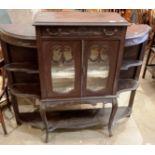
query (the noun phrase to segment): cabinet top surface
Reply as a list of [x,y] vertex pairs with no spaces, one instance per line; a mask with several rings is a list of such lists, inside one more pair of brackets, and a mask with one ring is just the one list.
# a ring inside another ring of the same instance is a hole
[[132,39],[140,37],[143,37],[148,34],[151,29],[151,27],[145,24],[132,24],[128,26],[126,35],[126,39]]
[[102,13],[98,13],[80,12],[41,12],[37,14],[34,19],[33,25],[46,25],[57,26],[62,25],[66,26],[68,25],[73,26],[80,25],[95,26],[114,25],[127,26],[128,24],[126,20],[118,14],[116,13],[108,13],[110,12]]
[[[36,37],[35,30],[34,26],[33,26],[29,24],[25,25],[26,24],[0,24],[0,35],[2,34],[7,36],[10,37],[21,39],[32,40],[36,40]],[[126,37],[126,41],[128,39],[132,39],[145,36],[150,31],[150,27],[148,25],[138,24],[140,25],[133,24],[127,27]]]

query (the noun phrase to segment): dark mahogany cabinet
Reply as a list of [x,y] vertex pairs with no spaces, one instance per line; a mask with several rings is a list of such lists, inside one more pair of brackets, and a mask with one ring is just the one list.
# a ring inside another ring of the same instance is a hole
[[[127,22],[121,17],[117,14],[104,13],[100,14],[95,14],[75,12],[73,14],[78,17],[74,19],[72,13],[68,12],[58,13],[42,13],[37,15],[34,24],[36,28],[38,51],[39,61],[39,65],[41,84],[41,91],[42,99],[44,100],[48,99],[52,100],[56,98],[78,98],[98,96],[102,96],[102,97],[111,95],[115,96],[117,88],[118,78],[122,58],[123,48],[127,25]],[[52,16],[54,18],[49,18]]]
[[[5,68],[8,80],[8,87],[10,91],[10,96],[18,125],[24,122],[28,122],[38,128],[44,128],[46,132],[45,142],[48,142],[48,133],[56,129],[67,128],[74,129],[83,128],[100,125],[108,127],[109,136],[113,136],[111,130],[113,123],[122,118],[130,116],[137,87],[138,87],[138,80],[144,56],[145,47],[150,29],[148,25],[129,25],[127,29],[128,23],[119,15],[115,13],[91,13],[69,12],[59,12],[55,13],[49,12],[39,13],[35,18],[33,25],[22,25],[18,24],[0,25],[0,39],[5,62]],[[111,103],[113,107],[95,107],[91,109],[76,109],[72,111],[66,110],[54,112],[52,108],[59,107],[66,105],[69,106],[77,104],[81,106],[81,104],[96,105],[96,103]],[[35,107],[27,112],[20,111],[20,104],[18,98],[33,98],[34,101],[33,106]],[[121,92],[131,91],[128,106],[118,106],[117,98]]]
[[[50,107],[62,104],[77,103],[81,104],[82,102],[95,104],[99,101],[103,103],[112,103],[112,109],[109,118],[108,124],[109,136],[112,135],[111,129],[117,109],[117,95],[119,75],[122,62],[124,42],[127,28],[127,22],[117,14],[113,13],[104,13],[100,14],[96,13],[64,12],[51,13],[45,12],[39,14],[35,17],[34,24],[36,31],[39,71],[41,92],[40,105],[40,112],[46,128],[46,142],[48,139],[48,132],[60,127],[51,126],[51,128],[48,122],[46,111],[49,111]],[[69,125],[67,126],[72,128],[75,121],[73,118]],[[83,123],[87,126],[95,125],[90,120],[90,123]],[[76,128],[81,126],[83,124],[76,124]],[[80,123],[85,121],[81,118]],[[60,126],[64,127],[62,122]]]

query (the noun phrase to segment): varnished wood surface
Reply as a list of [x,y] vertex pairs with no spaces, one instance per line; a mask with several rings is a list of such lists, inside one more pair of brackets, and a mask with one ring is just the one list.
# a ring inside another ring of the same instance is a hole
[[20,39],[35,40],[36,40],[35,27],[29,24],[0,24],[0,30],[1,34],[4,34],[11,37]]
[[127,21],[122,17],[119,14],[115,13],[108,13],[110,12],[102,13],[98,13],[80,12],[40,12],[35,16],[33,24],[36,25],[46,25],[59,26],[57,25],[65,26],[70,25],[74,26],[78,25],[83,26],[81,25],[95,26],[99,26],[111,25],[116,26],[116,25],[120,26],[124,25],[124,26],[128,25]]
[[[36,47],[36,35],[34,26],[33,26],[29,24],[18,24],[20,25],[14,24],[4,24],[6,25],[1,24],[0,27],[0,35],[3,40],[10,43],[19,45],[23,43],[23,46],[27,46]],[[130,41],[131,43],[133,39],[141,38],[146,36],[150,30],[150,27],[148,25],[140,24],[138,25],[134,24],[130,24],[127,29],[125,41],[126,43]]]
[[126,35],[126,39],[131,39],[146,36],[144,35],[148,34],[151,29],[150,26],[149,26],[145,24],[132,24],[128,26]]
[[36,40],[35,31],[34,27],[28,24],[28,25],[23,24],[25,25],[9,24],[5,24],[7,25],[0,25],[0,37],[3,41],[13,45],[22,46],[20,47],[25,47],[36,48]]

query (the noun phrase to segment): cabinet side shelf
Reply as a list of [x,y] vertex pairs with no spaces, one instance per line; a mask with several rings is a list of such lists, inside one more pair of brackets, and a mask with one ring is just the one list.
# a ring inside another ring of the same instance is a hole
[[129,68],[138,66],[142,65],[143,61],[139,60],[124,60],[121,67],[121,70],[128,70]]
[[7,64],[4,66],[5,70],[13,72],[24,72],[30,74],[38,74],[39,72],[38,68],[37,70],[37,65],[32,63],[27,62],[25,63],[13,63]]

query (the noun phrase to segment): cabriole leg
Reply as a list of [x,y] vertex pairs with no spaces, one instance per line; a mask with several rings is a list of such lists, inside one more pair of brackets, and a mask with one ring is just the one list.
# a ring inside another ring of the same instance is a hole
[[131,91],[129,102],[128,107],[129,113],[128,111],[128,116],[126,117],[130,117],[132,110],[133,105],[136,92],[136,90],[132,90],[134,91]]
[[17,125],[21,125],[22,124],[20,120],[20,115],[18,107],[17,98],[17,97],[12,94],[11,95],[11,100],[14,112],[16,121],[17,123]]
[[112,127],[115,116],[117,111],[118,107],[117,99],[113,99],[112,103],[112,107],[111,114],[110,114],[108,127],[109,137],[113,136],[112,135]]
[[45,126],[46,133],[45,140],[46,144],[48,141],[48,122],[45,109],[44,107],[43,109],[41,105],[40,108],[40,114],[42,119]]

